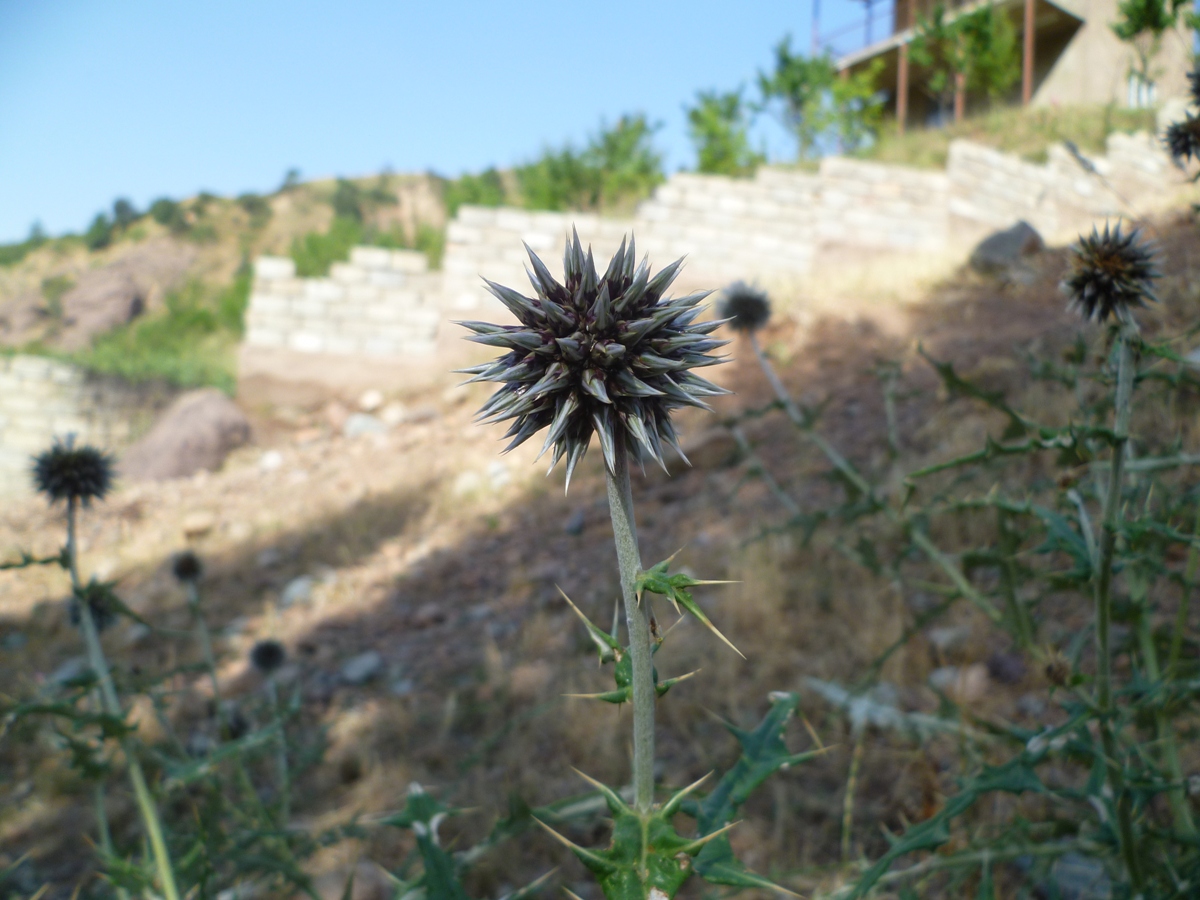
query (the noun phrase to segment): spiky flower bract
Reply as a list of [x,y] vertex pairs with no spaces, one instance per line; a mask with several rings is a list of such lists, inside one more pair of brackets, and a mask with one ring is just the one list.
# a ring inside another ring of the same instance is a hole
[[1192,103],[1195,106],[1200,107],[1200,66],[1196,66],[1188,75],[1189,87],[1189,91]]
[[250,660],[253,666],[266,676],[283,666],[286,659],[286,652],[282,644],[275,640],[268,639],[256,642],[253,646],[250,653]]
[[586,451],[593,432],[597,434],[609,473],[616,471],[616,447],[623,445],[635,461],[651,458],[663,466],[664,443],[682,454],[670,417],[672,410],[688,406],[710,409],[703,399],[727,392],[688,370],[723,361],[706,354],[728,342],[709,337],[720,322],[696,322],[706,291],[670,300],[663,295],[680,270],[682,259],[670,264],[651,279],[648,258],[636,265],[634,240],[623,242],[602,276],[597,273],[590,247],[585,254],[576,232],[566,242],[563,285],[556,281],[536,254],[526,245],[532,267],[529,277],[537,296],[531,298],[485,279],[488,289],[519,319],[519,325],[499,325],[473,321],[459,323],[474,332],[468,339],[507,350],[498,360],[461,371],[476,376],[470,380],[502,383],[477,415],[485,423],[514,420],[505,437],[513,438],[505,453],[547,428],[542,454],[553,447],[553,466],[566,457],[567,481]]
[[63,499],[81,501],[85,506],[93,499],[102,499],[111,488],[113,479],[113,460],[111,456],[89,445],[74,447],[74,435],[70,435],[64,440],[56,439],[52,447],[33,458],[32,474],[36,490],[46,495],[52,503]]
[[740,332],[751,333],[765,326],[771,315],[770,301],[766,292],[751,286],[742,281],[738,281],[726,288],[719,309],[720,318],[729,320],[730,327]]
[[203,564],[199,557],[192,550],[186,550],[177,554],[172,561],[172,573],[177,580],[183,583],[197,583],[203,575]]
[[1071,251],[1071,268],[1062,285],[1071,299],[1071,305],[1086,318],[1102,322],[1112,316],[1125,317],[1134,306],[1144,306],[1147,300],[1154,301],[1153,283],[1159,274],[1154,264],[1155,254],[1150,246],[1140,240],[1140,233],[1136,228],[1125,234],[1119,225],[1111,230],[1107,223],[1104,232],[1093,229],[1091,236],[1082,237]]
[[1164,140],[1168,151],[1172,158],[1181,165],[1186,163],[1193,157],[1200,160],[1200,118],[1189,113],[1183,120],[1173,123],[1167,128]]

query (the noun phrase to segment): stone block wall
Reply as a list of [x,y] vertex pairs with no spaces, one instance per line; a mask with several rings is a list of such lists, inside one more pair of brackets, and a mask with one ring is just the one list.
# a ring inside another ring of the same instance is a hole
[[0,358],[0,494],[22,494],[31,491],[30,472],[32,456],[51,446],[53,439],[75,434],[77,442],[89,443],[109,451],[121,449],[148,427],[166,395],[159,389],[129,385],[117,379],[90,376],[74,366],[41,357],[15,354]]
[[440,313],[441,275],[427,271],[426,257],[420,252],[357,246],[348,263],[334,263],[328,278],[296,278],[293,260],[280,257],[262,257],[256,262],[255,280],[246,319],[245,347],[352,356],[388,357],[430,354],[435,348]]

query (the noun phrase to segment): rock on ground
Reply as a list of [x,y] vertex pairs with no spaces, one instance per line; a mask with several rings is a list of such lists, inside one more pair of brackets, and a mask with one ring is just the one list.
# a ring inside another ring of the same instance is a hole
[[119,464],[121,475],[132,480],[162,480],[189,476],[201,470],[214,471],[220,467],[229,453],[249,440],[250,424],[239,408],[226,396],[213,387],[186,393],[175,400],[149,432],[125,452]]
[[969,260],[970,267],[981,274],[992,275],[1001,274],[1021,262],[1023,258],[1037,253],[1043,250],[1045,246],[1040,234],[1028,223],[1022,220],[1007,229],[995,232],[983,240],[972,253]]

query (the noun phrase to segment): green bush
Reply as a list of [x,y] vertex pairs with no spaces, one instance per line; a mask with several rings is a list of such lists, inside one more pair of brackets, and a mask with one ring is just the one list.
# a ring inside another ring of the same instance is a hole
[[700,91],[695,106],[686,108],[690,136],[697,153],[697,170],[703,173],[739,176],[751,174],[764,159],[763,155],[755,152],[750,147],[741,90],[722,94],[715,91]]
[[164,197],[154,201],[149,208],[149,214],[155,221],[169,229],[173,234],[182,234],[188,230],[189,226],[183,207],[175,201]]
[[243,319],[251,285],[251,272],[244,266],[231,285],[219,290],[198,281],[189,282],[184,288],[167,296],[164,310],[138,319],[97,338],[89,349],[73,356],[70,360],[94,372],[119,376],[134,382],[161,380],[184,387],[212,385],[232,394],[235,386],[234,350],[243,330]]
[[841,152],[852,152],[871,142],[881,122],[883,103],[875,85],[882,67],[881,60],[862,72],[843,78],[836,72],[832,59],[827,56],[809,57],[791,51],[789,35],[775,47],[775,70],[759,73],[760,109],[765,109],[774,103],[781,107],[781,120],[796,138],[800,160],[819,155],[834,146]]
[[335,217],[361,223],[363,219],[363,213],[362,204],[364,199],[360,190],[354,183],[345,179],[338,179],[334,193],[331,200]]
[[457,179],[445,181],[443,187],[443,197],[448,217],[453,218],[462,204],[492,207],[503,205],[509,200],[501,175],[493,166],[480,174],[465,174]]
[[46,314],[55,319],[61,319],[63,312],[62,297],[76,285],[74,279],[67,275],[59,275],[43,279],[41,285],[41,292],[46,302]]
[[604,211],[628,211],[664,180],[661,155],[652,145],[651,138],[659,126],[650,124],[643,114],[623,115],[613,128],[603,126],[581,151],[569,145],[558,150],[546,149],[539,158],[515,169],[523,203],[527,208],[557,210],[574,209]]
[[36,222],[31,228],[30,234],[25,241],[9,244],[0,244],[0,266],[12,266],[21,262],[31,252],[46,243],[48,239],[40,224]]
[[136,221],[141,215],[131,201],[125,198],[119,198],[113,202],[113,220],[116,227],[123,231]]
[[249,217],[251,228],[262,228],[270,219],[273,212],[269,203],[263,196],[253,193],[243,193],[237,197],[236,202]]
[[362,242],[363,230],[361,223],[353,218],[336,216],[325,234],[313,232],[293,240],[289,254],[296,263],[296,274],[300,277],[326,277],[332,263],[347,260],[352,247]]
[[85,243],[88,249],[94,251],[103,249],[111,243],[113,235],[113,224],[104,213],[98,213],[92,221],[84,235]]

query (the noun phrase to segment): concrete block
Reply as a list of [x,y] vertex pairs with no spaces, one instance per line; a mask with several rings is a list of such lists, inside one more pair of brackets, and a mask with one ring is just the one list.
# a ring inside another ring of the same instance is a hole
[[261,280],[286,279],[295,278],[295,263],[291,258],[274,256],[259,256],[254,263],[254,273],[256,278]]
[[411,276],[401,271],[387,270],[379,270],[370,272],[369,281],[372,285],[385,288],[404,286],[410,280]]
[[400,355],[400,342],[394,339],[379,337],[374,337],[366,340],[363,344],[363,351],[366,355],[384,357],[394,357]]
[[390,267],[390,252],[387,248],[360,246],[355,246],[350,253],[350,262],[354,265],[370,269],[386,269]]
[[[358,264],[350,264],[337,262],[332,264],[330,268],[330,277],[332,281],[345,285],[361,283],[366,281],[368,272],[366,268]],[[376,249],[374,248],[355,248],[359,249]]]
[[[346,292],[345,297],[341,303],[334,306],[335,309],[343,309],[350,305],[368,304],[377,300],[383,295],[379,285],[368,283],[348,286]],[[387,273],[380,273],[372,272],[372,276]]]
[[284,333],[278,330],[252,325],[248,325],[245,336],[245,341],[252,346],[271,347],[281,347],[285,345]]
[[423,252],[415,250],[391,250],[389,256],[389,266],[393,271],[414,274],[425,273],[428,269],[428,258]]
[[307,332],[297,332],[287,337],[287,346],[291,349],[300,352],[320,352],[324,349],[325,343],[323,336],[319,333]]
[[247,316],[252,312],[269,314],[286,312],[289,308],[287,298],[273,294],[253,293],[248,304]]
[[304,298],[316,300],[339,300],[345,295],[345,287],[327,279],[309,279],[304,282]]

